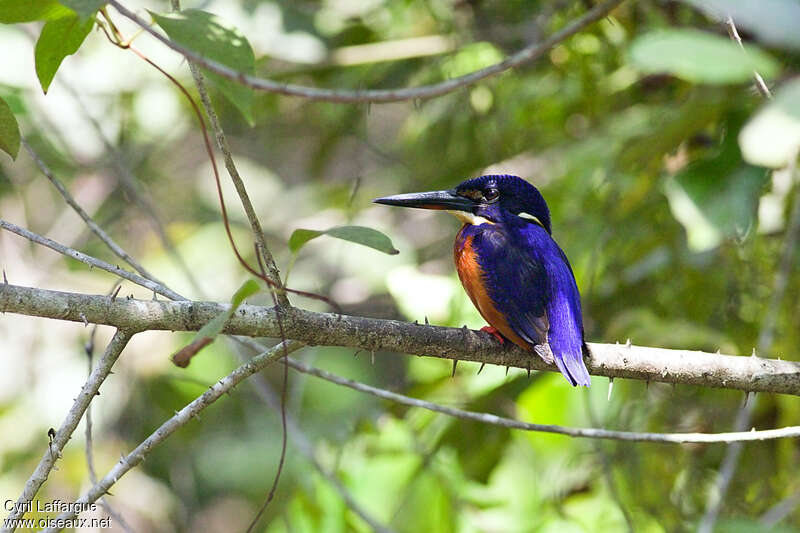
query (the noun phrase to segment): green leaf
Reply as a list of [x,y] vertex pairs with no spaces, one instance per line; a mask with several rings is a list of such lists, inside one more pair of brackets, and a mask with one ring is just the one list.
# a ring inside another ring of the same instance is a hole
[[659,31],[647,34],[636,39],[630,48],[630,61],[643,73],[668,73],[693,83],[721,84],[740,83],[750,81],[755,70],[766,78],[772,78],[779,72],[779,65],[772,57],[759,49],[748,46],[744,51],[730,39],[696,30],[682,30]]
[[800,50],[800,34],[797,23],[800,18],[800,3],[794,0],[682,0],[723,23],[728,16],[733,18],[737,27],[746,29],[753,33],[758,40],[771,45],[789,49]]
[[292,253],[296,253],[301,248],[309,241],[318,237],[324,235],[359,244],[369,247],[387,254],[394,255],[400,252],[394,248],[394,247],[389,237],[382,233],[374,229],[361,226],[341,226],[322,231],[305,229],[298,229],[294,231],[290,237],[288,245]]
[[[151,15],[172,40],[204,57],[214,60],[240,72],[253,74],[255,62],[253,50],[245,37],[235,28],[228,25],[218,17],[202,10],[188,9],[178,13],[163,15],[151,12]],[[252,126],[253,124],[253,91],[248,87],[208,71],[204,70],[207,76],[243,115]]]
[[18,153],[20,142],[20,131],[16,120],[8,104],[0,97],[0,149],[4,151],[10,155],[15,160]]
[[260,291],[260,287],[257,281],[253,279],[250,279],[243,284],[235,293],[232,299],[232,302],[234,309],[241,305],[246,299]]
[[29,22],[40,20],[50,20],[70,14],[70,10],[60,4],[55,0],[0,0],[0,23],[11,24]]
[[35,47],[35,65],[37,74],[43,90],[46,93],[58,69],[64,58],[77,52],[94,24],[94,20],[90,19],[82,21],[77,14],[70,11],[67,15],[48,21],[44,26]]
[[232,304],[230,308],[219,314],[203,326],[196,334],[192,341],[174,354],[171,359],[177,366],[184,367],[188,366],[192,358],[203,348],[213,342],[220,333],[228,321],[233,315],[241,304],[249,297],[257,293],[260,289],[259,285],[255,280],[251,279],[243,284],[235,293],[232,298]]
[[84,20],[92,16],[101,8],[106,4],[106,0],[59,0],[60,3],[68,7],[76,12],[82,20]]

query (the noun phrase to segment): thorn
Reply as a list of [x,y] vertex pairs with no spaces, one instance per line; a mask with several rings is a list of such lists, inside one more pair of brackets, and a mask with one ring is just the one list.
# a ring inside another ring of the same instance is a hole
[[650,381],[649,378],[646,381],[646,390],[649,390]]
[[357,358],[358,355],[362,350],[359,349],[354,352],[354,358]]
[[424,321],[425,325],[429,325],[429,321],[427,316],[424,316]]
[[632,343],[630,338],[627,338],[625,345],[627,348],[631,348],[632,347]]
[[749,391],[745,393],[745,397],[744,402],[742,407],[746,407],[751,398],[751,391],[750,393]]
[[5,269],[3,269],[3,276],[4,284],[8,285],[8,281]]
[[154,290],[153,292],[153,296],[152,300],[154,301],[158,301],[157,296],[157,294]]
[[506,370],[505,374],[507,377],[509,370],[509,366],[506,366]]
[[371,350],[371,363],[374,367],[375,361],[375,354],[374,350]]
[[722,354],[721,353],[721,352],[720,348],[717,348],[716,353],[718,355]]
[[607,401],[610,401],[612,393],[613,388],[614,378],[612,377],[609,378],[609,383],[607,397]]
[[527,375],[528,379],[530,379],[531,373],[530,360],[528,360],[527,365]]
[[415,318],[414,323],[415,325],[419,325],[417,318],[416,320]]
[[476,375],[479,375],[485,366],[486,362],[482,363]]
[[117,296],[121,289],[121,285],[118,285],[116,289],[113,293],[111,299],[112,302],[114,302]]
[[84,324],[84,327],[88,327],[89,323],[86,317],[82,311],[79,315],[79,316],[82,320]]
[[751,357],[756,357],[757,359],[758,355],[757,357],[755,346],[752,350]]
[[455,375],[458,362],[458,359],[454,359],[453,362],[452,368],[452,372],[451,377],[454,377]]

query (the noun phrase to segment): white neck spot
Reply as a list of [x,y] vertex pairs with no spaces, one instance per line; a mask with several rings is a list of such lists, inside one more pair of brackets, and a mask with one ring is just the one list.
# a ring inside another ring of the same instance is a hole
[[492,222],[484,217],[478,216],[472,213],[464,211],[456,210],[447,210],[447,212],[453,215],[464,223],[474,225],[479,225],[487,223],[492,224]]

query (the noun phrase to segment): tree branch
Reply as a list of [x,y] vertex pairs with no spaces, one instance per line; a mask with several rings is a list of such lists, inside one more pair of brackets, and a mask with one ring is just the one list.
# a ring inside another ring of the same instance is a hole
[[[466,329],[422,325],[398,321],[311,312],[295,308],[279,309],[242,304],[224,329],[224,333],[249,336],[281,337],[277,318],[279,312],[286,337],[314,345],[344,346],[371,351],[383,350],[456,360],[464,360],[536,370],[557,371],[556,367],[545,364],[540,358],[514,346],[500,347],[490,335]],[[785,360],[715,354],[688,350],[675,350],[630,345],[589,343],[591,354],[587,359],[587,366],[593,375],[742,390],[800,395],[800,363]],[[0,311],[71,321],[104,324],[135,331],[152,330],[195,331],[228,308],[229,304],[181,301],[176,302],[113,298],[106,296],[60,292],[0,283]]]
[[655,433],[609,430],[594,428],[577,428],[546,424],[529,423],[485,413],[472,412],[406,396],[341,377],[323,370],[309,366],[290,357],[287,364],[293,369],[351,389],[404,405],[420,408],[457,418],[512,429],[559,434],[575,438],[587,438],[616,440],[638,442],[652,442],[678,444],[689,443],[723,443],[767,440],[800,436],[800,426],[792,426],[776,429],[753,431],[721,433]]
[[93,267],[101,269],[146,288],[173,300],[186,300],[186,298],[158,282],[145,278],[114,265],[88,255],[74,249],[42,236],[7,221],[0,219],[0,228],[11,232],[28,239],[33,242],[47,247],[57,252]]
[[95,368],[83,386],[79,394],[61,426],[55,434],[38,465],[26,483],[22,492],[11,512],[3,523],[1,533],[9,533],[14,531],[19,518],[24,514],[27,503],[31,501],[47,478],[55,463],[61,456],[61,452],[75,430],[86,409],[97,394],[100,387],[109,374],[113,365],[132,336],[132,332],[124,329],[118,329]]
[[243,73],[200,55],[193,51],[178,44],[156,31],[144,20],[115,0],[108,1],[120,14],[134,22],[168,47],[181,54],[198,65],[226,78],[257,90],[301,97],[312,100],[319,100],[344,103],[371,102],[389,102],[418,99],[425,99],[443,95],[537,59],[543,55],[554,46],[608,15],[615,8],[624,0],[610,0],[596,6],[582,16],[540,43],[532,43],[500,62],[480,70],[439,83],[420,87],[379,90],[347,90],[323,89],[290,84],[282,84],[270,79],[260,78]]
[[[80,504],[86,504],[94,502],[108,492],[111,487],[126,473],[142,462],[148,453],[181,427],[185,425],[200,412],[236,386],[243,380],[266,366],[278,358],[283,357],[285,352],[292,352],[302,347],[302,343],[289,341],[279,344],[260,354],[239,367],[230,374],[210,386],[208,390],[177,412],[127,455],[120,460],[100,481],[92,486],[87,493],[80,497],[75,503]],[[57,520],[67,520],[74,517],[76,513],[72,511],[59,514]],[[45,530],[49,532],[57,531],[61,528],[52,528]],[[81,507],[75,504],[72,509]]]

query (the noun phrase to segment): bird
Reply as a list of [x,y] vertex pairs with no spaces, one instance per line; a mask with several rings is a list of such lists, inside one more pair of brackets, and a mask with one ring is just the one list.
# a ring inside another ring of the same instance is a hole
[[482,328],[503,344],[507,340],[527,351],[536,353],[546,362],[555,365],[572,386],[589,386],[591,380],[582,356],[589,351],[585,341],[579,290],[569,260],[552,236],[550,211],[542,195],[536,187],[518,176],[505,174],[492,174],[469,179],[449,190],[401,194],[373,199],[375,203],[401,207],[443,210],[457,217],[463,224],[457,234],[454,245],[454,258],[458,275],[467,294],[489,326]]

